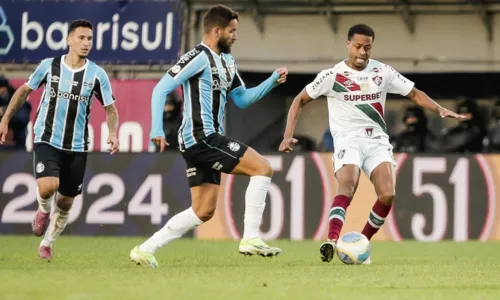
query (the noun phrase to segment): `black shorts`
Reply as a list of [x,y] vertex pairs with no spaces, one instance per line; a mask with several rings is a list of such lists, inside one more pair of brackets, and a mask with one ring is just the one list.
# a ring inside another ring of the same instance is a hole
[[55,177],[59,178],[59,187],[58,191],[61,195],[69,197],[74,197],[81,194],[82,186],[86,167],[87,153],[85,152],[77,152],[60,150],[46,143],[36,143],[34,146],[34,163],[33,167],[34,171],[34,176],[38,179],[44,177]]
[[221,172],[226,173],[230,173],[238,164],[240,159],[244,154],[248,148],[248,146],[236,140],[217,134],[212,134],[203,140],[181,152],[184,159],[187,165],[186,173],[190,187],[198,186],[203,183],[220,184],[221,178]]

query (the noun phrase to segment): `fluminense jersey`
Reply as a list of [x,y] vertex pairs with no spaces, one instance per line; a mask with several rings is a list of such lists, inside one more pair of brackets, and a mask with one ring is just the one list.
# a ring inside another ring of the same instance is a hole
[[414,83],[403,76],[390,66],[375,60],[370,59],[366,68],[362,71],[357,71],[348,67],[345,61],[338,63],[334,67],[320,72],[314,80],[306,86],[306,90],[310,97],[314,99],[326,95],[328,103],[330,130],[334,138],[339,135],[372,137],[388,137],[387,127],[384,118],[384,110],[387,93],[398,94],[405,96],[409,94],[414,86]]

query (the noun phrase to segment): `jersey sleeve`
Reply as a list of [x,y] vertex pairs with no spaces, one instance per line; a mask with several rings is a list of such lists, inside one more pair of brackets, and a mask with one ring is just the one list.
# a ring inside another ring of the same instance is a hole
[[96,74],[96,78],[94,86],[94,94],[99,101],[100,101],[103,106],[108,106],[112,104],[116,101],[112,93],[112,87],[108,76],[106,72],[102,68],[98,67],[98,70]]
[[179,61],[170,69],[167,72],[157,84],[153,90],[151,101],[151,106],[152,122],[151,126],[150,137],[153,138],[161,136],[165,136],[163,129],[163,114],[167,96],[172,92],[180,85],[193,76],[204,70],[207,65],[207,58],[205,53],[196,48],[183,55]]
[[170,77],[176,82],[177,86],[182,84],[191,77],[195,75],[204,69],[207,65],[207,61],[205,53],[200,50],[196,48],[186,53],[185,53],[173,67],[169,69],[165,75]]
[[388,86],[388,93],[397,94],[399,94],[403,96],[407,96],[411,91],[413,88],[415,84],[411,81],[402,75],[398,72],[392,67],[388,65],[386,65],[387,70],[389,79]]
[[331,90],[333,86],[335,75],[334,77],[335,72],[332,70],[323,70],[317,75],[315,79],[306,86],[306,91],[311,98],[314,99],[318,98],[318,97],[327,95]]
[[52,59],[45,59],[40,63],[36,69],[30,76],[26,84],[30,89],[35,90],[39,88],[42,85],[46,83],[47,76],[50,70],[51,66]]

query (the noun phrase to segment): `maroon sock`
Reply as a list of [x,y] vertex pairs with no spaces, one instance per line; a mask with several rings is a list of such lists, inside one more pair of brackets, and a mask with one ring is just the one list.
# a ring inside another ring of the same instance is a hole
[[388,205],[384,204],[378,200],[377,200],[373,207],[371,211],[367,222],[362,232],[370,241],[373,236],[381,228],[385,221],[385,219],[389,213],[391,209],[392,205]]
[[337,195],[334,199],[333,203],[330,210],[329,217],[329,227],[328,240],[338,240],[339,236],[345,220],[346,210],[350,203],[350,198],[344,195]]

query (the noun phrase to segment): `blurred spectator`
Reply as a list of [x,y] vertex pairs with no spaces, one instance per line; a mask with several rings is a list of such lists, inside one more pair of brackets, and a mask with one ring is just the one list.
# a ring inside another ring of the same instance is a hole
[[405,129],[400,132],[394,139],[392,142],[394,148],[394,152],[412,153],[425,152],[427,149],[427,142],[432,136],[428,129],[428,121],[423,109],[417,105],[413,105],[406,108],[402,121],[405,125]]
[[494,102],[492,107],[491,116],[493,120],[493,124],[489,128],[486,140],[486,147],[487,152],[500,152],[500,98],[496,98]]
[[[9,124],[9,131],[6,143],[2,146],[0,146],[0,150],[26,150],[27,126],[30,120],[30,115],[32,107],[30,103],[26,101],[12,118]],[[0,76],[0,118],[3,116],[12,97],[16,89],[15,89],[5,77]]]
[[[165,133],[165,137],[170,146],[165,149],[167,150],[174,150],[178,148],[178,130],[181,124],[182,120],[182,109],[183,101],[181,97],[177,91],[174,91],[167,96],[167,100],[164,108],[163,123],[163,128]],[[157,145],[156,150],[159,151],[159,147]]]
[[322,137],[320,148],[319,150],[323,152],[334,152],[334,142],[333,137],[331,134],[330,128],[328,127],[325,131]]
[[441,152],[452,153],[466,153],[468,152],[475,153],[483,151],[483,140],[486,135],[486,126],[484,121],[484,117],[479,110],[477,104],[473,99],[462,98],[457,101],[457,112],[466,116],[466,119],[460,121],[458,125],[447,130],[444,133],[433,146]]

